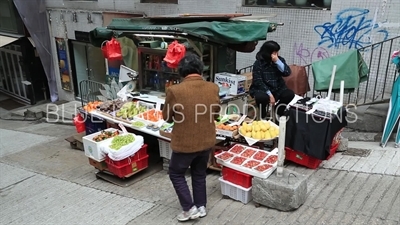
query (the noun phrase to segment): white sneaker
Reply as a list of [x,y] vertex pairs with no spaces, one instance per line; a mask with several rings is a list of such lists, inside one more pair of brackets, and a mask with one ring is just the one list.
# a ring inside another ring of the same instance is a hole
[[177,216],[177,220],[182,222],[184,221],[188,221],[190,219],[195,219],[199,218],[200,214],[200,213],[196,206],[194,206],[188,211],[183,211],[182,213]]
[[200,213],[199,217],[202,218],[206,216],[207,215],[206,208],[203,206],[202,206],[198,208],[199,213]]

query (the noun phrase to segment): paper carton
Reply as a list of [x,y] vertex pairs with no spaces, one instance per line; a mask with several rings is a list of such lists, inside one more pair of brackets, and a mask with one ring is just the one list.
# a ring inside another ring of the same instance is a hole
[[219,85],[223,85],[221,84],[226,83],[229,85],[230,89],[229,94],[232,95],[238,95],[243,93],[246,91],[245,88],[245,84],[246,78],[245,76],[227,73],[223,72],[225,73],[219,73],[215,74],[214,84],[215,83]]

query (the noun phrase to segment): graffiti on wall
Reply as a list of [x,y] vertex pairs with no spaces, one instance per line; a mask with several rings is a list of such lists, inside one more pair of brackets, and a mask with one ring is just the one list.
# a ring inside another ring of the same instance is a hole
[[340,11],[336,16],[334,22],[327,22],[314,27],[315,32],[319,35],[320,39],[318,46],[324,45],[328,48],[333,48],[346,47],[350,49],[354,48],[358,49],[372,44],[371,37],[372,35],[376,41],[382,41],[387,40],[389,36],[389,32],[383,28],[379,27],[378,23],[373,19],[369,18],[370,10],[359,8],[350,8]]
[[329,52],[323,47],[310,48],[306,47],[303,43],[294,43],[293,50],[294,54],[293,55],[293,61],[295,64],[304,65],[309,64],[315,61],[321,60],[329,57]]

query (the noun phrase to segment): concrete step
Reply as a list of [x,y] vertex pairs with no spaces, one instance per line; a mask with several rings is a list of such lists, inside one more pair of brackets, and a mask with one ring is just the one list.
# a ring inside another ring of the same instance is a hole
[[[382,132],[368,132],[352,131],[346,130],[342,132],[342,137],[346,138],[350,141],[354,141],[373,142],[380,142],[382,137]],[[389,141],[394,141],[395,139],[395,133],[394,133],[390,136]]]
[[78,114],[77,108],[81,106],[81,103],[78,101],[64,102],[66,101],[59,101],[61,102],[48,103],[37,105],[27,108],[11,112],[9,117],[21,120],[27,120],[25,119],[36,120],[45,118],[45,121],[51,123],[57,123],[70,124],[73,119],[74,115]]
[[383,132],[389,106],[389,103],[384,103],[380,104],[369,105],[357,106],[359,107],[349,109],[348,116],[348,128],[359,131],[363,132],[367,132],[378,133]]

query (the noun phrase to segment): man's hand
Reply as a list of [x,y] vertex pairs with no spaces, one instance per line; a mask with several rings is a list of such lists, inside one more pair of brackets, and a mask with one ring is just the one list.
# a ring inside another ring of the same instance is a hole
[[278,53],[274,52],[276,53],[271,54],[271,58],[274,63],[278,61],[279,60],[278,55]]
[[268,97],[270,97],[270,103],[273,107],[274,106],[276,101],[275,100],[274,96],[272,94]]

